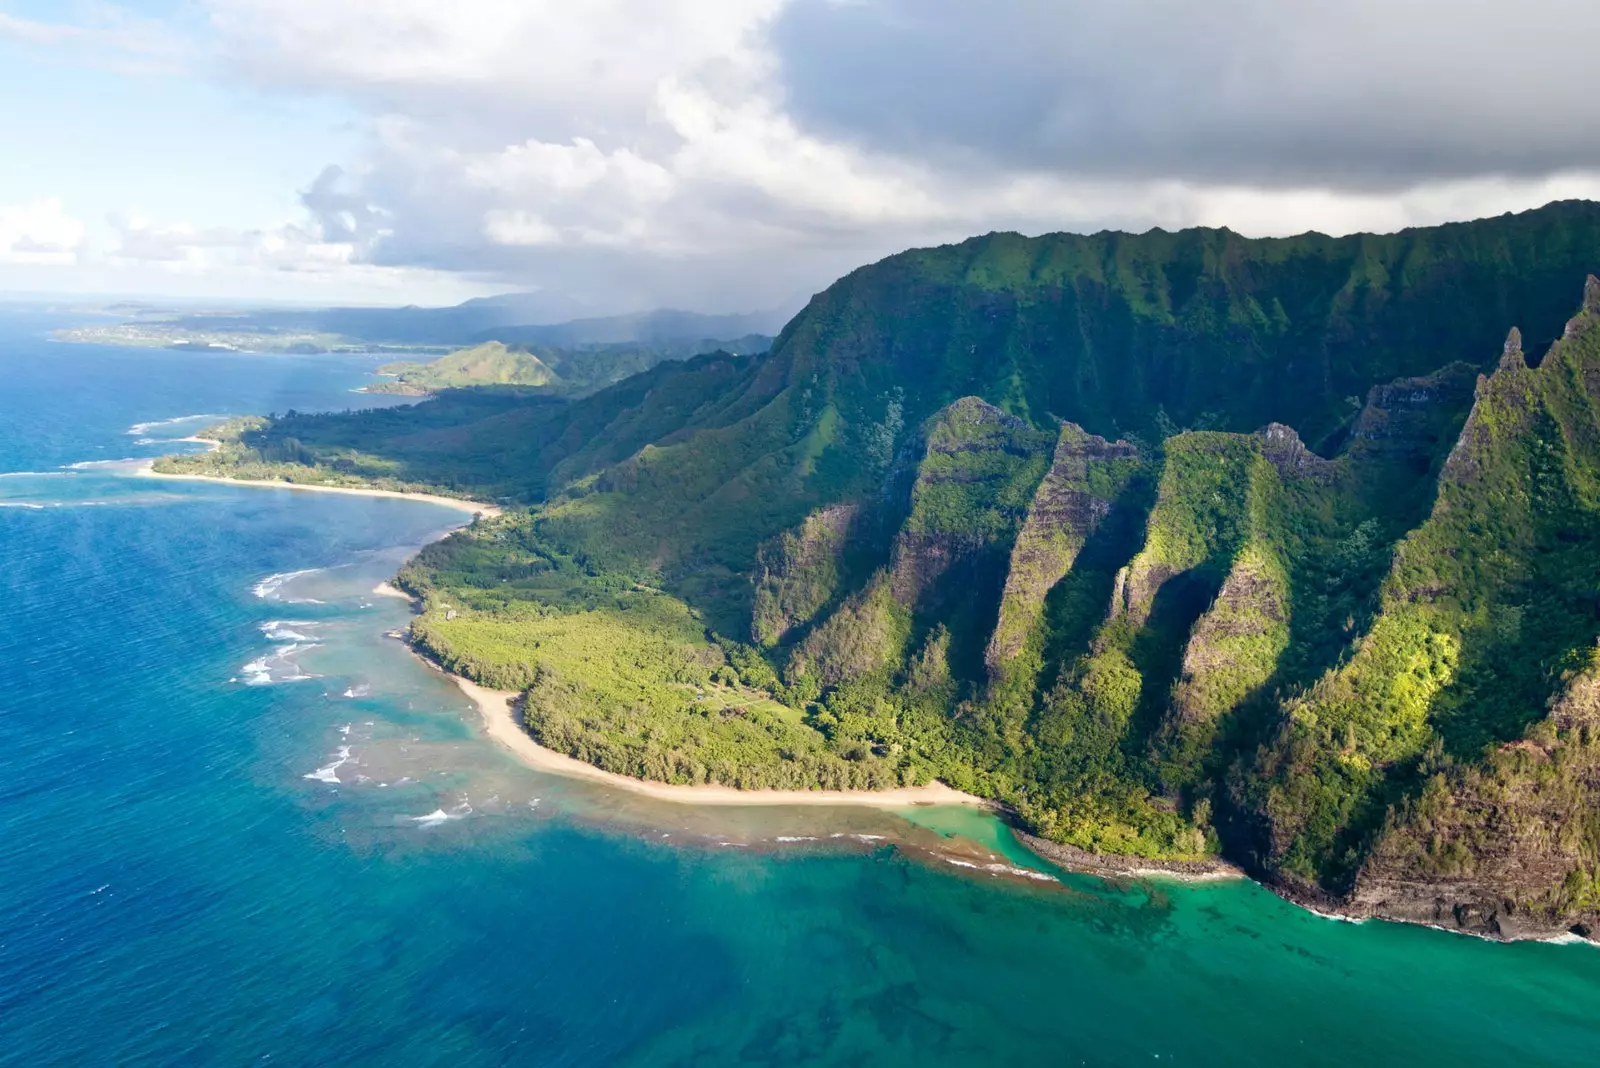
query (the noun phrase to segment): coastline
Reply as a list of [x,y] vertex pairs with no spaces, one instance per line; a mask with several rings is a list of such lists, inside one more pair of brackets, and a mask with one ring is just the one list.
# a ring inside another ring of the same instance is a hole
[[279,480],[239,479],[210,475],[167,473],[153,471],[153,459],[142,463],[133,473],[137,477],[167,480],[204,482],[224,485],[402,499],[430,503],[490,519],[503,514],[503,509],[496,505],[464,499],[414,492],[361,487],[350,487],[295,483]]
[[1188,882],[1241,879],[1247,879],[1248,875],[1243,869],[1221,858],[1164,861],[1132,856],[1093,853],[1073,846],[1042,839],[1013,826],[1013,833],[1019,841],[1034,853],[1068,870],[1109,879],[1126,878],[1162,878]]
[[[492,690],[447,671],[417,652],[423,663],[447,676],[473,703],[482,717],[485,735],[527,767],[550,774],[589,781],[656,800],[678,804],[733,807],[844,806],[891,809],[931,805],[961,805],[996,810],[1003,806],[939,783],[880,791],[746,790],[719,784],[690,786],[656,782],[610,772],[539,745],[517,720],[511,705],[521,694]],[[1253,877],[1245,869],[1220,858],[1169,862],[1093,853],[1033,836],[1012,825],[1012,831],[1021,845],[1041,858],[1065,870],[1106,879],[1153,879],[1193,883],[1242,879],[1252,881],[1299,909],[1329,920],[1356,923],[1375,920],[1423,927],[1504,944],[1523,941],[1600,943],[1592,934],[1549,926],[1511,922],[1492,911],[1475,923],[1448,923],[1435,902],[1432,909],[1354,905]],[[429,494],[368,488],[308,485],[277,481],[232,479],[219,476],[157,473],[151,469],[152,459],[133,473],[142,477],[402,499],[432,503],[476,516],[493,517],[503,513],[499,506]],[[387,581],[372,589],[374,595],[416,600]],[[188,439],[217,448],[217,443],[198,438]]]
[[676,785],[637,779],[607,771],[539,745],[516,720],[511,705],[519,693],[491,690],[459,676],[444,672],[478,708],[483,720],[486,735],[532,769],[568,777],[585,779],[664,801],[688,804],[728,806],[786,806],[803,805],[899,808],[922,805],[966,805],[990,807],[990,802],[940,783],[878,791],[744,790],[720,784]]

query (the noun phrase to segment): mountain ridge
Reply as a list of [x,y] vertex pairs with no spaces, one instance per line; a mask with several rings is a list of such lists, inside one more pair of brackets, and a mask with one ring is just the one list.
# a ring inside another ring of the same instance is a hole
[[[446,394],[411,413],[295,418],[242,434],[229,452],[173,465],[248,465],[311,479],[391,473],[468,492],[512,493],[528,507],[431,546],[401,577],[422,600],[417,642],[480,681],[542,690],[528,727],[544,743],[624,774],[749,786],[944,781],[1007,803],[1026,829],[1069,847],[1183,865],[1223,852],[1287,895],[1341,910],[1419,918],[1501,936],[1594,927],[1600,834],[1577,818],[1557,849],[1495,829],[1583,811],[1595,798],[1586,719],[1546,710],[1582,673],[1600,629],[1600,577],[1586,561],[1600,545],[1600,205],[1570,201],[1519,215],[1383,235],[1252,240],[1224,231],[1024,238],[1001,234],[897,255],[846,275],[785,326],[768,354],[666,364],[572,402],[529,403]],[[563,648],[576,636],[636,652],[603,680]],[[710,686],[750,695],[715,709],[683,694]]]

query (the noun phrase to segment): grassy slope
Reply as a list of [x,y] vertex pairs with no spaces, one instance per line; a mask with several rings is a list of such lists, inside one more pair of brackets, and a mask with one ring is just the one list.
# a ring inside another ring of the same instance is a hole
[[380,373],[396,375],[401,384],[432,393],[442,389],[480,385],[517,385],[533,387],[556,387],[561,381],[553,370],[531,352],[509,349],[499,341],[491,341],[453,352],[429,363],[391,363],[378,368]]

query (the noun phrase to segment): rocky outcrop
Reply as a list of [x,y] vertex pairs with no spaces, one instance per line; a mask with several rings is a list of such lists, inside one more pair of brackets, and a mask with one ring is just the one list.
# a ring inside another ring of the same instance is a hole
[[1582,307],[1579,316],[1567,322],[1563,337],[1568,339],[1573,338],[1580,328],[1582,320],[1586,317],[1600,317],[1600,279],[1591,274],[1587,276],[1586,280]]
[[1569,680],[1546,717],[1519,740],[1496,748],[1480,764],[1436,773],[1421,796],[1394,813],[1361,870],[1345,908],[1350,912],[1433,924],[1500,938],[1541,937],[1572,931],[1589,936],[1600,931],[1600,672],[1592,667]]
[[1068,870],[1096,875],[1106,878],[1139,878],[1154,875],[1164,875],[1182,879],[1245,878],[1243,870],[1222,858],[1212,857],[1190,860],[1156,860],[1140,857],[1095,853],[1074,846],[1045,839],[1014,829],[1017,838],[1032,851]]
[[[1460,423],[1471,404],[1478,375],[1472,366],[1458,361],[1427,376],[1402,379],[1372,388],[1353,430],[1347,457],[1349,463],[1366,469],[1376,464],[1389,464],[1419,473],[1427,470],[1459,430]],[[1516,351],[1520,361],[1520,337]]]
[[999,676],[1006,662],[1018,654],[1042,615],[1046,594],[1067,574],[1086,540],[1112,512],[1115,496],[1138,461],[1138,449],[1125,442],[1110,443],[1069,423],[1061,428],[1050,468],[1035,492],[1011,553],[997,625],[985,651],[985,660],[991,680]]
[[763,545],[758,552],[754,576],[755,592],[752,619],[752,637],[758,644],[771,645],[782,643],[795,629],[806,624],[835,597],[840,579],[840,559],[860,509],[854,504],[843,504],[820,510],[807,518],[798,529],[785,533]]
[[1124,619],[1135,628],[1145,625],[1162,587],[1173,578],[1201,568],[1213,571],[1218,581],[1246,539],[1253,485],[1263,472],[1271,478],[1271,470],[1261,463],[1260,437],[1214,432],[1188,432],[1165,442],[1166,456],[1155,505],[1148,519],[1144,546],[1117,578],[1107,619]]
[[1257,432],[1262,455],[1279,471],[1281,477],[1311,479],[1325,481],[1332,477],[1336,466],[1334,462],[1317,455],[1304,445],[1298,433],[1290,427],[1277,423],[1272,423]]
[[790,676],[811,675],[829,686],[882,668],[903,658],[912,616],[939,616],[949,629],[970,633],[981,611],[993,612],[994,599],[999,596],[1004,563],[1030,499],[1047,468],[1053,436],[975,397],[955,401],[927,420],[922,433],[924,445],[911,492],[911,510],[893,541],[888,566],[878,571],[865,589],[850,597],[797,647],[789,662]]
[[1213,603],[1192,630],[1184,652],[1180,677],[1173,691],[1170,725],[1178,729],[1209,723],[1230,710],[1269,679],[1289,641],[1288,579],[1280,560],[1269,550],[1252,544],[1239,554]]
[[1497,368],[1499,370],[1521,370],[1527,368],[1527,362],[1522,347],[1522,338],[1520,330],[1516,327],[1512,327],[1504,344],[1503,350]]

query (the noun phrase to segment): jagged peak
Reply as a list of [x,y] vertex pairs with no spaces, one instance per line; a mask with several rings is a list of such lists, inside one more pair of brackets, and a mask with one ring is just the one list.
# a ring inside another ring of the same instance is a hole
[[1303,442],[1296,430],[1284,424],[1272,422],[1255,433],[1261,441],[1261,452],[1264,458],[1274,466],[1282,477],[1325,475],[1332,468],[1332,462],[1313,453]]
[[1088,431],[1075,422],[1063,421],[1059,428],[1055,454],[1056,463],[1074,454],[1093,453],[1137,458],[1140,454],[1137,446],[1121,438],[1112,441]]
[[1512,327],[1506,339],[1501,357],[1498,366],[1498,370],[1519,370],[1526,369],[1527,365],[1522,346],[1522,337],[1520,331],[1517,327]]
[[1026,425],[1025,421],[1007,413],[979,397],[966,396],[957,399],[936,412],[929,420],[930,425],[963,423],[970,424],[994,423],[1013,428],[1020,428]]
[[1593,323],[1600,322],[1600,279],[1591,273],[1586,279],[1582,305],[1578,314],[1567,322],[1563,335],[1564,339],[1570,339],[1577,335],[1580,329]]

